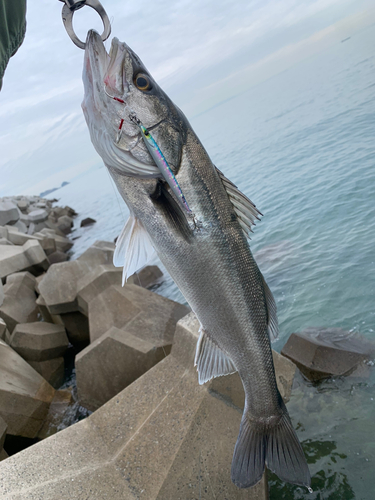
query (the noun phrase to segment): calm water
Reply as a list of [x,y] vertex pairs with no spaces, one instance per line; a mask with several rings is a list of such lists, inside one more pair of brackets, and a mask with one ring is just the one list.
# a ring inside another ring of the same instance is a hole
[[[280,336],[274,347],[279,351],[291,333],[312,326],[342,327],[374,338],[375,320],[375,52],[375,33],[372,27],[293,68],[191,120],[192,124],[216,165],[250,197],[264,214],[254,233],[251,246],[274,294],[278,305]],[[373,500],[375,496],[375,408],[374,373],[366,380],[351,379],[327,381],[316,388],[298,380],[288,407],[309,459],[314,491],[311,495],[300,488],[284,484],[273,476],[271,482],[271,499],[354,499]],[[86,174],[52,195],[75,208],[82,218],[90,216],[99,221],[92,228],[76,230],[75,257],[81,253],[96,239],[112,240],[120,232],[127,216],[127,209],[116,192],[104,167]],[[167,276],[158,292],[176,300],[185,301]]]

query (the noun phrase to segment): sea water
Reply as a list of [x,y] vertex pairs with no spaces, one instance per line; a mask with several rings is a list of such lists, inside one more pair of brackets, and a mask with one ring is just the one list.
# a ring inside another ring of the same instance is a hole
[[[312,326],[338,327],[358,332],[375,341],[375,32],[371,27],[255,87],[191,119],[191,123],[217,167],[254,202],[264,215],[256,227],[250,245],[276,299],[281,335],[273,347],[280,351],[291,333]],[[294,425],[303,444],[311,470],[313,494],[305,489],[284,483],[270,474],[270,499],[371,500],[375,499],[375,379],[373,371],[368,378],[330,380],[314,386],[298,378],[288,406]],[[98,221],[95,225],[75,231],[74,259],[97,239],[112,240],[120,233],[128,214],[104,167],[84,174],[50,196],[60,198],[59,204],[68,204],[80,213],[77,222],[89,215]],[[156,292],[184,303],[182,295],[165,272],[165,279]]]

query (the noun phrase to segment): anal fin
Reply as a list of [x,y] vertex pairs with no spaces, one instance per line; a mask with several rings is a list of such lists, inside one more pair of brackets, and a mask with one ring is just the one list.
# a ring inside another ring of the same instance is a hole
[[234,373],[237,371],[232,361],[208,335],[202,327],[200,330],[200,336],[197,344],[194,364],[197,368],[199,376],[199,384],[201,385],[213,378]]

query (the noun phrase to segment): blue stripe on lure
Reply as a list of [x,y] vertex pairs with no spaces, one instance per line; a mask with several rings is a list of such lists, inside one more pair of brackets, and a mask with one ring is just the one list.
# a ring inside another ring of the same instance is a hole
[[130,119],[138,125],[140,129],[142,137],[151,156],[155,162],[161,173],[175,195],[180,202],[188,213],[191,214],[192,212],[184,196],[176,178],[171,169],[168,163],[156,142],[152,136],[139,120],[138,118],[133,115],[130,115]]

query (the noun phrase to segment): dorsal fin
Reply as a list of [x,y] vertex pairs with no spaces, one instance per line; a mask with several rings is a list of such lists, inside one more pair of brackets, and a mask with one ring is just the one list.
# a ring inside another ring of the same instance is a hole
[[235,212],[238,218],[238,220],[247,238],[250,237],[250,233],[253,232],[250,226],[255,225],[255,219],[260,220],[259,215],[263,215],[256,207],[249,198],[248,198],[228,179],[224,175],[220,170],[216,168],[217,172],[223,183],[224,187],[233,206]]
[[210,339],[205,331],[201,326],[199,339],[197,343],[195,359],[194,364],[197,368],[199,376],[199,384],[201,385],[215,377],[231,374],[237,371],[232,361],[218,346],[214,341]]
[[154,253],[154,250],[150,239],[141,222],[137,218],[132,215],[130,215],[116,243],[116,246],[113,258],[113,263],[115,267],[123,267],[123,273],[122,286],[130,276],[146,265]]
[[276,303],[272,293],[265,280],[264,276],[261,274],[265,296],[267,309],[268,319],[267,317],[268,332],[271,343],[272,342],[278,339],[279,329],[278,324]]

